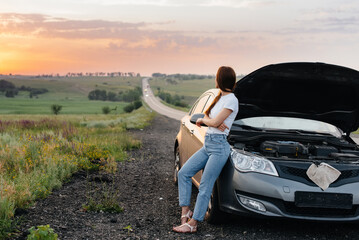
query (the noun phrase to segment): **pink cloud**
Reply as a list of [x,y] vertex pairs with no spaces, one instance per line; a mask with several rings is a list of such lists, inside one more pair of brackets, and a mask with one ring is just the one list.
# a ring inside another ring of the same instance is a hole
[[124,33],[129,33],[133,34],[139,31],[139,28],[148,26],[148,24],[143,22],[137,23],[129,23],[116,21],[94,20],[76,20],[61,18],[55,18],[50,16],[37,14],[0,13],[0,31],[4,33],[23,34],[33,34],[46,37],[69,38],[85,38],[89,39],[102,38],[117,37]]

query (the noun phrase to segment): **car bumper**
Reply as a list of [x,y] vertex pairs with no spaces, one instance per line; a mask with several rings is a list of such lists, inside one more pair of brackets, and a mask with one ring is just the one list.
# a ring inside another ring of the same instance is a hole
[[[295,192],[299,191],[310,192],[323,192],[319,187],[309,186],[303,183],[291,180],[273,176],[251,172],[245,173],[240,172],[234,169],[229,159],[217,181],[219,194],[219,206],[222,211],[232,213],[243,215],[252,215],[272,217],[283,217],[295,219],[330,221],[355,221],[359,220],[359,193],[352,189],[359,189],[359,182],[352,183],[343,185],[339,187],[330,187],[324,192],[339,193],[349,193],[353,194],[353,205],[352,209],[320,208],[308,208],[295,206]],[[262,204],[265,208],[265,212],[251,208],[241,202],[240,197]]]

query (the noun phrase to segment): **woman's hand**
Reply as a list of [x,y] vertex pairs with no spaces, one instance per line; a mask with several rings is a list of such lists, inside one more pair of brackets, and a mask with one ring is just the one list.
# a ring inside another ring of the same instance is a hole
[[224,129],[229,129],[227,125],[223,123],[219,125],[218,128],[219,130],[223,132],[224,131],[226,130]]
[[203,118],[198,118],[196,122],[196,125],[199,127],[201,127],[201,124],[203,124]]
[[[212,127],[219,128],[224,121],[232,112],[232,110],[230,109],[223,108],[218,114],[215,118],[212,119],[206,116],[205,117],[203,120],[201,117],[201,122],[208,126],[208,127]],[[225,126],[225,127],[229,128],[226,126]],[[197,125],[197,122],[196,123]]]

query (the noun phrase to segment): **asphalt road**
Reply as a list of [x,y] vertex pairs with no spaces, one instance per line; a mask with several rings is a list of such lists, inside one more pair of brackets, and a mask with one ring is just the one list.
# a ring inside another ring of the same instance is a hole
[[148,82],[149,78],[143,78],[142,81],[142,88],[144,101],[149,105],[149,107],[158,113],[166,116],[173,119],[179,120],[183,119],[181,118],[186,115],[186,112],[180,111],[167,106],[161,103],[159,99],[154,95],[150,87]]

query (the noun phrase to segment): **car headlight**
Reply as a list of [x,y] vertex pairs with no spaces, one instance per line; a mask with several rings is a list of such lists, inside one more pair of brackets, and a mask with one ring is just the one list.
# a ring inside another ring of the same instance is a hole
[[256,172],[275,176],[279,176],[274,165],[271,161],[263,157],[252,154],[249,153],[241,150],[232,149],[231,152],[231,158],[234,165],[237,170],[244,172]]

